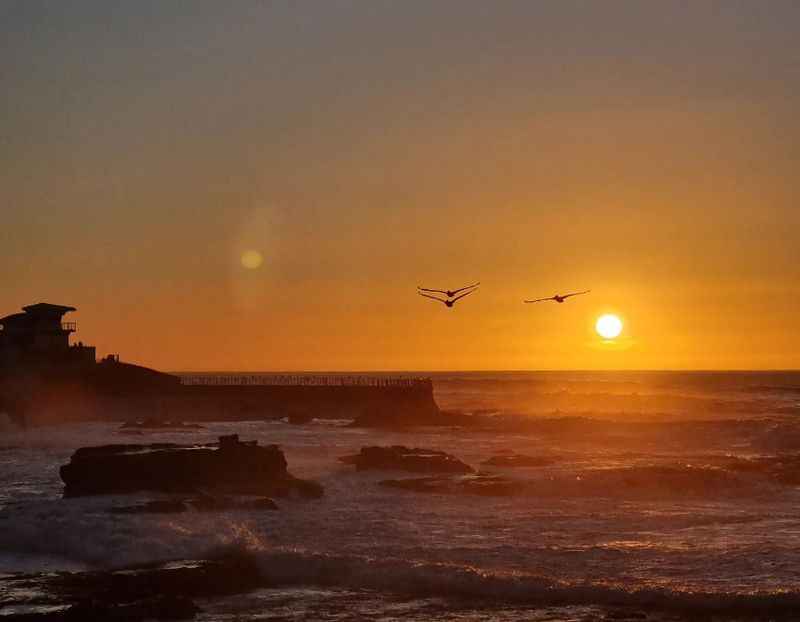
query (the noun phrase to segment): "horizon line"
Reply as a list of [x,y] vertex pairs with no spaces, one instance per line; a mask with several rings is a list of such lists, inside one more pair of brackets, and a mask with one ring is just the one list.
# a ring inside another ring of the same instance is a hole
[[437,370],[415,369],[347,369],[343,370],[319,369],[293,370],[289,369],[231,370],[207,369],[201,370],[171,370],[166,373],[175,374],[287,374],[420,374],[463,373],[544,373],[566,372],[595,373],[800,373],[800,368],[766,368],[762,369],[742,368],[690,368],[680,369],[670,368],[658,369],[644,368],[592,369],[553,368],[549,369],[441,369]]

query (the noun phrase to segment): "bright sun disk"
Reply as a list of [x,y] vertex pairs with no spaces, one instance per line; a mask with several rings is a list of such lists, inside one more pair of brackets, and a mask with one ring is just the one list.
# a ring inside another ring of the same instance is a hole
[[613,339],[619,336],[623,328],[623,324],[620,318],[613,314],[605,314],[598,318],[595,327],[598,334],[605,339]]

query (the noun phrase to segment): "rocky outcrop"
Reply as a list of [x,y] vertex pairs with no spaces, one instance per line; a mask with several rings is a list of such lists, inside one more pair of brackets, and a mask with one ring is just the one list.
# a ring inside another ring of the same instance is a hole
[[492,457],[482,463],[482,466],[498,467],[505,468],[530,467],[545,467],[554,464],[555,460],[545,457],[537,457],[520,454],[505,454]]
[[321,497],[323,490],[318,483],[296,478],[289,473],[283,452],[276,445],[258,446],[256,441],[240,442],[238,435],[222,436],[218,444],[202,445],[152,444],[148,445],[112,445],[77,449],[69,463],[61,467],[60,474],[65,484],[64,497],[154,491],[170,493],[203,493],[208,490],[226,493],[281,497],[293,494],[309,497]]
[[403,446],[393,446],[387,447],[373,446],[362,448],[359,454],[343,457],[339,460],[347,464],[353,464],[357,470],[399,470],[420,473],[439,473],[462,474],[471,473],[475,470],[454,456],[442,451],[416,448],[410,448]]
[[[255,560],[251,557],[234,553],[214,560],[173,562],[160,566],[149,566],[113,571],[100,571],[76,573],[48,573],[8,578],[0,577],[0,589],[9,588],[11,593],[32,593],[41,595],[35,604],[59,609],[43,613],[21,613],[0,617],[3,621],[48,622],[85,622],[97,620],[107,622],[141,622],[152,620],[194,619],[199,610],[192,601],[247,592],[264,585],[262,574]],[[27,605],[28,599],[17,603],[12,602],[6,604]]]

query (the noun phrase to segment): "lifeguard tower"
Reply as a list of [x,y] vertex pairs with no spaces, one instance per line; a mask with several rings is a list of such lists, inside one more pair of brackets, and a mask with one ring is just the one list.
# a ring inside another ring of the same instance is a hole
[[70,345],[70,335],[77,330],[75,322],[63,322],[63,315],[77,310],[74,307],[44,303],[38,303],[23,307],[22,312],[0,318],[0,367],[35,366],[71,366],[76,364],[95,363],[96,349],[82,344]]

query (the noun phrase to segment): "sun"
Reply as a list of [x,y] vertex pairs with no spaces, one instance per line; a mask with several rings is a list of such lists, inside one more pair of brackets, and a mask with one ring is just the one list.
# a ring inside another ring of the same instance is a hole
[[597,333],[602,337],[609,340],[614,339],[621,334],[623,327],[623,322],[619,317],[613,314],[604,314],[597,319],[595,327]]

